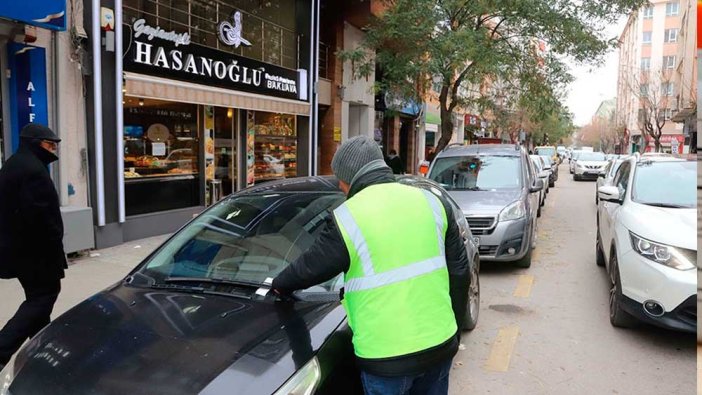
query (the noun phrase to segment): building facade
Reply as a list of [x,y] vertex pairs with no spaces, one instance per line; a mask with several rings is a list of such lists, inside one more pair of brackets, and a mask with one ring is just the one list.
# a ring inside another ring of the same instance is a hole
[[316,93],[317,47],[316,26],[317,2],[309,0],[259,2],[246,0],[201,2],[181,0],[95,0],[84,10],[90,33],[94,72],[87,84],[88,123],[94,132],[89,135],[91,174],[91,198],[95,212],[95,235],[98,248],[114,245],[127,241],[174,231],[194,215],[223,196],[261,182],[313,174],[316,167]]
[[654,140],[642,132],[642,120],[646,119],[647,109],[656,108],[653,117],[658,117],[663,124],[661,142],[663,150],[668,152],[677,148],[679,154],[689,150],[689,139],[686,147],[683,124],[674,122],[672,117],[678,110],[676,97],[683,90],[682,79],[677,77],[676,70],[683,58],[695,55],[687,51],[681,41],[681,29],[683,25],[684,15],[683,4],[679,1],[666,1],[654,0],[647,6],[631,14],[620,37],[617,103],[617,123],[625,129],[631,143],[629,151],[636,150],[649,151],[654,149]]
[[697,133],[697,99],[698,89],[697,85],[698,77],[697,24],[697,6],[698,2],[690,0],[681,0],[680,5],[681,20],[675,76],[680,88],[675,97],[676,101],[672,121],[683,125],[683,133],[685,137],[685,145],[690,147],[690,152],[696,152],[698,144]]

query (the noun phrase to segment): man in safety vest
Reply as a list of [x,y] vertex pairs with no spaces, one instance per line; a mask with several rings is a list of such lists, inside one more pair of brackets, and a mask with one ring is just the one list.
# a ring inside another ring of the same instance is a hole
[[314,245],[275,278],[272,285],[275,292],[283,294],[324,282],[343,272],[345,281],[342,299],[353,335],[353,344],[366,394],[446,394],[448,390],[448,375],[459,344],[460,324],[466,312],[467,292],[470,283],[467,252],[450,204],[429,191],[397,183],[376,142],[366,137],[355,137],[342,144],[332,160],[332,168],[347,198],[346,202],[336,209]]

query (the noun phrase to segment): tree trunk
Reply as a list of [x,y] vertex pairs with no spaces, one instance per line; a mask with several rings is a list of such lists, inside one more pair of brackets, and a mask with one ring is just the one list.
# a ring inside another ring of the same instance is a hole
[[441,108],[441,136],[438,142],[436,149],[437,153],[444,149],[448,144],[452,138],[454,126],[451,112],[445,111],[442,103]]

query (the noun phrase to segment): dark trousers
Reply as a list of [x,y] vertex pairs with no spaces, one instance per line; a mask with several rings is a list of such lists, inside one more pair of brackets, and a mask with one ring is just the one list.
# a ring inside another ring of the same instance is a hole
[[452,359],[449,360],[434,367],[420,374],[407,376],[391,377],[385,377],[372,375],[365,372],[360,373],[365,395],[444,395],[448,394],[449,375],[452,364]]
[[0,331],[0,365],[7,364],[13,355],[28,338],[32,338],[35,335],[44,327],[50,323],[50,316],[61,288],[60,280],[46,281],[39,282],[20,279],[25,295],[25,300],[19,307],[15,314]]

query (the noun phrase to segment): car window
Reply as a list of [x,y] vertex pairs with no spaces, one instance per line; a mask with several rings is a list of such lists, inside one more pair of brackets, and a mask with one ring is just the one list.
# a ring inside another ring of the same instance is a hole
[[537,176],[535,171],[533,162],[531,160],[527,160],[526,162],[525,160],[527,171],[527,177],[529,181],[532,185],[534,181]]
[[630,163],[625,161],[620,167],[615,176],[613,184],[617,186],[621,194],[625,193],[628,187],[629,178],[630,170]]
[[531,159],[534,165],[535,169],[536,172],[539,173],[543,170],[541,161],[540,160],[538,157],[531,157]]
[[634,175],[632,193],[632,200],[642,204],[661,205],[673,207],[692,208],[696,206],[697,192],[697,175],[696,162],[692,161],[657,162],[650,161],[638,163]]
[[471,156],[449,157],[437,159],[429,176],[430,179],[437,182],[447,190],[480,190],[503,189],[522,188],[522,172],[519,156],[501,156],[473,155]]
[[551,147],[538,147],[540,148],[536,148],[536,152],[538,155],[547,156],[553,156],[556,151],[555,148]]
[[[276,194],[264,195],[246,195],[229,198],[215,205],[181,230],[139,269],[140,274],[150,277],[157,283],[173,277],[189,277],[235,281],[262,284],[268,278],[273,278],[311,246],[323,228],[323,225],[333,209],[339,206],[345,199],[341,193],[318,193]],[[338,278],[321,285],[327,291],[334,291],[339,285]]]
[[618,160],[614,160],[616,161],[611,162],[608,172],[610,177],[613,177],[616,172],[619,168],[623,162],[624,161]]

